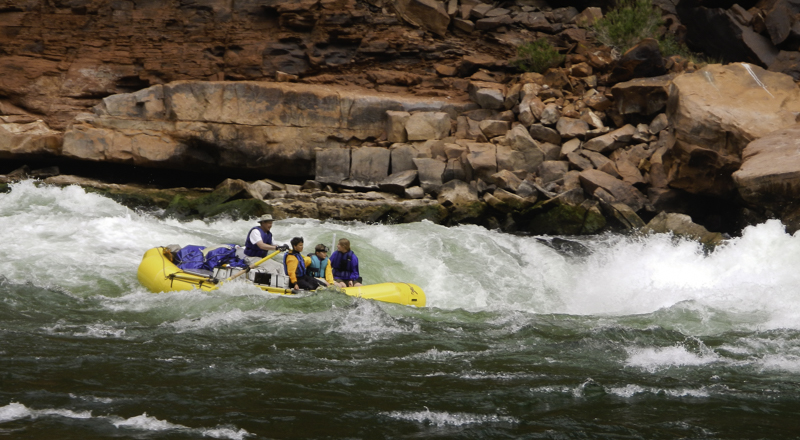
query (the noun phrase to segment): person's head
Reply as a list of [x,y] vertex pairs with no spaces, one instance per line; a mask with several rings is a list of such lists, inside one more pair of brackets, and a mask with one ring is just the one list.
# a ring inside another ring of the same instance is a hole
[[350,243],[348,239],[344,238],[343,238],[338,241],[337,248],[340,252],[345,253],[350,251]]
[[259,224],[261,229],[265,231],[269,231],[272,226],[273,222],[273,218],[270,214],[267,214],[258,219]]
[[315,248],[315,253],[318,258],[322,260],[323,259],[327,257],[327,253],[328,251],[327,247],[323,244],[317,244]]
[[302,237],[293,237],[290,242],[292,247],[294,251],[299,252],[303,250],[304,245],[304,241]]

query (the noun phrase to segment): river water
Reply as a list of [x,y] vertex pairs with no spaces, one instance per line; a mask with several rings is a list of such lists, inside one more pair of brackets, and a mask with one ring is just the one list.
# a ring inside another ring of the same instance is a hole
[[301,235],[309,246],[347,236],[358,254],[366,282],[402,281],[418,284],[427,294],[428,307],[420,309],[356,299],[328,291],[305,298],[276,297],[235,281],[214,292],[147,293],[137,282],[136,269],[143,253],[156,245],[242,243],[253,222],[227,220],[185,223],[136,212],[76,187],[38,187],[26,180],[0,198],[0,437],[77,439],[110,438],[173,439],[202,438],[243,439],[290,438],[361,439],[391,438],[670,439],[799,438],[800,426],[800,237],[787,234],[775,220],[745,230],[743,236],[707,255],[698,245],[659,234],[645,238],[609,235],[580,240],[590,253],[571,254],[554,250],[536,237],[518,237],[474,226],[446,228],[426,222],[401,225],[374,225],[295,219],[276,222],[272,230],[280,243]]

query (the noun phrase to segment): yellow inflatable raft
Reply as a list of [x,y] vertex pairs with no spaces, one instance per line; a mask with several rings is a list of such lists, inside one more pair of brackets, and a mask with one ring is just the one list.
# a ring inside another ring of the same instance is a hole
[[[243,271],[239,268],[218,268],[213,271],[185,271],[179,268],[167,256],[168,252],[163,246],[147,250],[138,269],[138,281],[153,293],[198,289],[205,291],[215,290],[224,282],[237,282],[231,278],[241,278],[270,293],[282,295],[294,295],[304,292],[290,289],[287,282],[288,278],[281,274],[267,273],[257,268],[238,276]],[[422,289],[417,285],[405,283],[382,283],[339,289],[350,296],[424,308],[427,299]]]

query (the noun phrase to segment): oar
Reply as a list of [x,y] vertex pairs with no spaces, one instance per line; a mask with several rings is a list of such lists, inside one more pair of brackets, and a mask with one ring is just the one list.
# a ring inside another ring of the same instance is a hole
[[245,273],[250,269],[252,269],[256,267],[277,255],[278,254],[282,252],[281,250],[276,250],[276,251],[253,264],[247,269],[245,269],[239,272],[228,279],[228,281],[235,279]]

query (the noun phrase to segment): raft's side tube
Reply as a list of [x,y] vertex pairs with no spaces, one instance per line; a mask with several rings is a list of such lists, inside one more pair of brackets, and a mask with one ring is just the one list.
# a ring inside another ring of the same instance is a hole
[[213,281],[206,277],[185,272],[180,269],[164,256],[164,247],[156,247],[146,251],[138,268],[137,277],[140,283],[149,290],[155,293],[173,291],[199,289],[206,291],[214,290],[218,287]]
[[382,283],[378,284],[343,288],[344,293],[351,296],[404,305],[409,305],[423,308],[426,304],[426,297],[424,291],[417,285],[406,283]]

